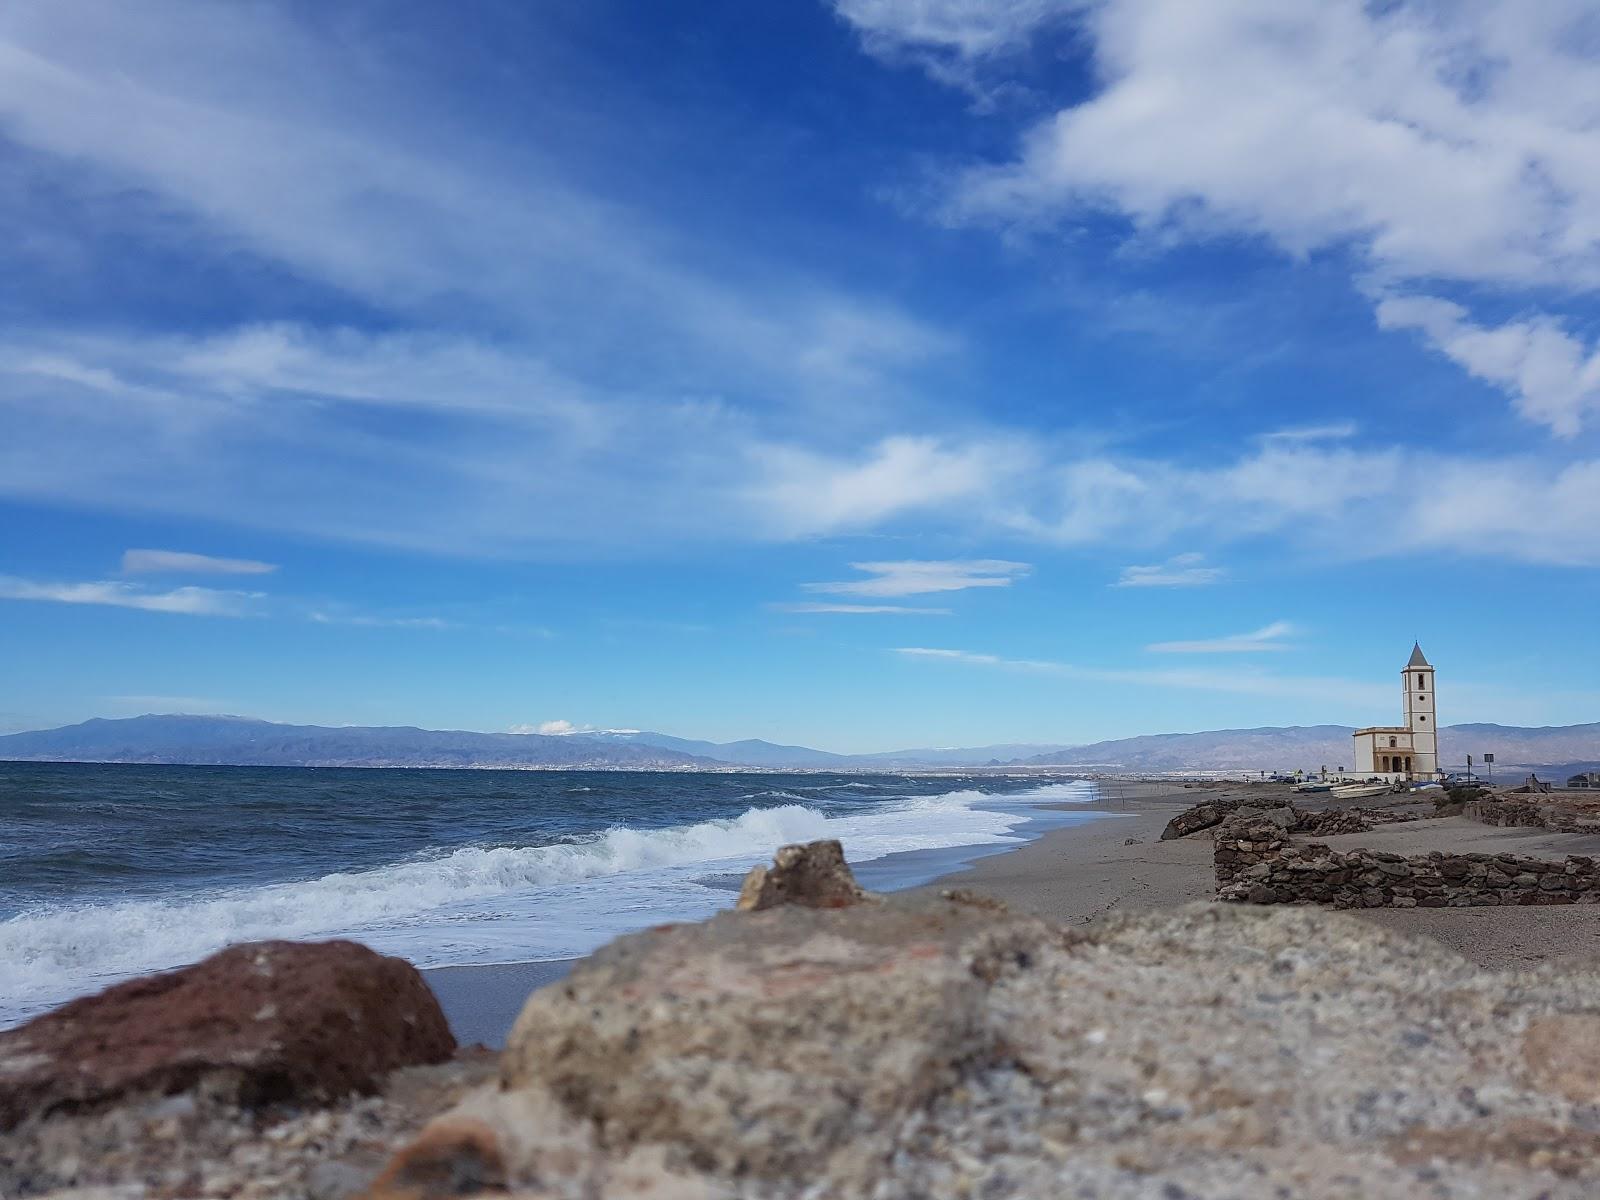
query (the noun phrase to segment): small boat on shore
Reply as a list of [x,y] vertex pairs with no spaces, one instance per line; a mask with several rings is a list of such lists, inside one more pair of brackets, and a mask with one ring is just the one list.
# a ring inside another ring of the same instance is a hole
[[1292,790],[1296,793],[1321,793],[1333,791],[1335,787],[1334,783],[1323,781],[1309,781],[1296,785]]
[[1371,797],[1390,792],[1393,786],[1384,782],[1376,784],[1356,784],[1331,787],[1330,793],[1333,798],[1342,799],[1355,799]]

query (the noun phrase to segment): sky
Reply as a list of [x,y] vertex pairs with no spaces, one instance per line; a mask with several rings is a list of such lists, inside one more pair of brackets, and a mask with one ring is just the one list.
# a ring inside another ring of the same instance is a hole
[[150,712],[234,713],[284,721],[502,730],[636,728],[721,740],[754,736],[845,751],[1017,741],[1072,743],[1143,733],[1286,724],[1394,722],[1413,639],[1439,669],[1440,721],[1543,725],[1600,721],[1600,16],[1589,3],[1102,0],[542,0],[331,0],[9,0],[0,24],[0,732]]

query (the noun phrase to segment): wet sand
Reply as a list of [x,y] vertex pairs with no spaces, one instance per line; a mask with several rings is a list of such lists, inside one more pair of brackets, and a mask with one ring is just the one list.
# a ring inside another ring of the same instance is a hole
[[500,1048],[531,991],[563,979],[577,959],[549,961],[469,966],[449,966],[423,970],[423,975],[439,1000],[458,1042],[463,1046],[479,1043],[492,1048]]

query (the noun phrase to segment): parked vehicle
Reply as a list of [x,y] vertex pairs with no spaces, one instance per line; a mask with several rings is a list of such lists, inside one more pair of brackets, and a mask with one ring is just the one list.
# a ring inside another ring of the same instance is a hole
[[1393,785],[1385,782],[1375,784],[1355,784],[1332,787],[1331,796],[1338,799],[1355,799],[1375,796],[1393,791]]

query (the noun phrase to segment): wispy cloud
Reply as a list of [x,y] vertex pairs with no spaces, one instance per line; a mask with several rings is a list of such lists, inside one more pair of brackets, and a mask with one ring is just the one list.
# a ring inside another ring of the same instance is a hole
[[789,602],[768,605],[772,610],[786,613],[863,614],[951,615],[953,610],[946,608],[888,605],[812,602]]
[[255,575],[268,574],[278,570],[278,565],[254,560],[218,557],[195,553],[153,549],[128,549],[122,557],[122,571],[127,574],[152,573],[204,573],[234,575]]
[[457,623],[440,618],[430,616],[418,617],[393,617],[369,614],[331,612],[323,610],[313,610],[307,618],[315,623],[322,624],[380,628],[417,629],[440,630],[457,628]]
[[886,597],[954,591],[976,588],[1008,587],[1031,571],[1030,564],[1004,560],[978,559],[974,560],[911,560],[850,563],[852,567],[871,576],[860,580],[805,583],[804,590],[820,593]]
[[1346,440],[1355,436],[1359,431],[1359,426],[1353,422],[1338,422],[1314,425],[1291,427],[1270,431],[1262,436],[1263,442],[1280,442],[1301,443]]
[[957,663],[968,666],[1050,676],[1079,681],[1156,688],[1173,688],[1206,692],[1316,700],[1353,706],[1376,707],[1393,703],[1390,687],[1378,683],[1332,677],[1282,676],[1251,669],[1229,670],[1112,668],[1090,667],[1057,661],[1008,658],[992,654],[953,649],[922,647],[899,647],[892,652],[906,658]]
[[864,453],[827,454],[796,445],[770,445],[751,452],[760,469],[759,478],[749,489],[748,499],[778,533],[791,538],[870,527],[906,514],[933,511],[982,500],[1007,462],[1006,452],[999,443],[958,444],[928,436],[895,434],[881,439]]
[[1225,569],[1219,567],[1203,566],[1204,556],[1197,553],[1186,553],[1171,558],[1160,564],[1127,566],[1113,587],[1198,587],[1220,582],[1226,575]]
[[1161,653],[1197,654],[1246,653],[1281,651],[1290,648],[1283,639],[1295,633],[1295,627],[1287,621],[1277,621],[1255,631],[1209,639],[1160,642],[1146,646],[1147,651]]
[[188,586],[162,592],[151,591],[123,581],[95,581],[72,583],[34,581],[0,574],[0,599],[108,606],[177,614],[232,617],[251,616],[263,594]]

